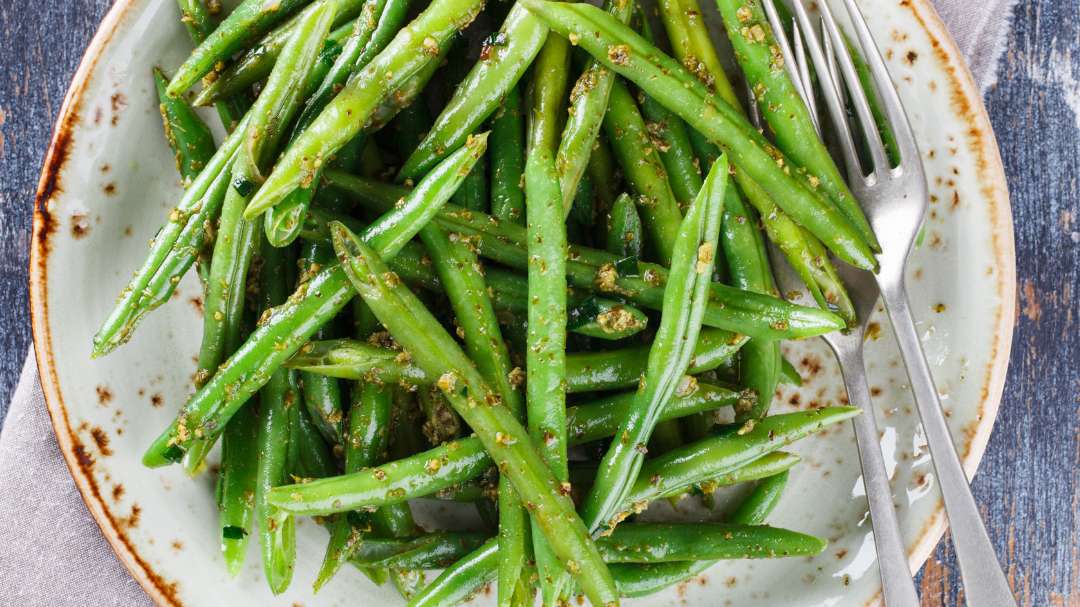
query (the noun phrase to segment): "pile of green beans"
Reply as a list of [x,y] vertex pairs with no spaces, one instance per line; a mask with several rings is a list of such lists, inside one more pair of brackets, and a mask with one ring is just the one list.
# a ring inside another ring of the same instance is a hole
[[[812,337],[849,326],[851,305],[825,251],[870,269],[878,243],[770,51],[774,35],[750,0],[717,0],[727,27],[761,28],[760,36],[731,31],[735,51],[770,124],[769,139],[748,124],[694,0],[664,0],[658,6],[675,58],[657,51],[648,25],[630,1],[610,0],[602,7],[532,0],[440,0],[412,8],[408,0],[246,0],[218,21],[199,0],[176,0],[196,49],[176,72],[153,71],[165,133],[184,191],[94,339],[92,357],[104,356],[130,339],[143,318],[167,301],[193,264],[203,284],[206,316],[193,394],[142,457],[149,468],[181,463],[190,475],[203,473],[212,446],[222,441],[216,488],[222,555],[230,576],[240,573],[251,536],[257,538],[264,576],[275,595],[290,587],[296,567],[296,516],[316,516],[330,535],[314,586],[316,592],[350,563],[375,584],[391,583],[411,606],[452,606],[495,581],[499,607],[566,604],[577,591],[598,607],[663,590],[725,559],[813,555],[825,549],[825,540],[764,524],[800,458],[779,449],[859,413],[841,406],[767,416],[776,384],[802,381],[781,355],[780,340]],[[633,519],[653,501],[699,497],[711,505],[717,487],[754,483],[725,521],[643,524]],[[485,529],[425,532],[413,520],[410,500],[424,498],[473,503]],[[776,297],[764,239],[775,241],[821,306],[803,308]],[[190,99],[215,108],[229,135],[218,145]],[[470,45],[460,35],[485,9],[497,30]]]

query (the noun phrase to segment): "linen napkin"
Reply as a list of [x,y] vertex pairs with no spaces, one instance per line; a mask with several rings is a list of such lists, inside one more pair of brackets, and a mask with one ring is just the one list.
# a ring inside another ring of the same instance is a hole
[[[5,604],[27,607],[139,606],[154,607],[152,602],[118,560],[87,509],[59,449],[41,388],[32,347],[0,435],[0,596]],[[1015,0],[931,0],[958,45],[982,93],[996,82],[997,64],[1006,42]]]

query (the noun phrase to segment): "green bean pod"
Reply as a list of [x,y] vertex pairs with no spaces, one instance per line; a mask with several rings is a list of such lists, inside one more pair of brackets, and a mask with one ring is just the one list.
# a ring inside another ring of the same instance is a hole
[[453,97],[438,118],[428,135],[413,154],[407,159],[397,177],[398,182],[421,177],[443,158],[462,145],[496,109],[508,91],[515,86],[546,40],[548,29],[522,7],[515,7],[511,11],[501,29],[492,35],[482,50],[480,59],[457,88]]
[[309,76],[316,65],[330,27],[338,0],[326,0],[318,9],[307,12],[288,39],[266,85],[261,92],[251,113],[253,117],[247,128],[241,149],[251,171],[258,181],[262,180],[261,172],[270,161],[285,130],[302,102]]
[[[567,233],[558,173],[555,164],[559,121],[569,65],[568,43],[563,38],[549,37],[537,57],[531,90],[533,110],[528,119],[529,139],[526,157],[525,180],[527,228],[528,280],[526,355],[526,392],[529,435],[548,464],[560,489],[568,492],[568,480],[565,425],[566,393],[564,387],[567,320],[567,284],[566,277]],[[572,584],[565,565],[560,563],[537,521],[532,521],[532,541],[543,604],[554,605]]]
[[[500,465],[500,469],[512,482],[540,528],[557,556],[567,567],[594,604],[607,605],[618,600],[606,573],[606,569],[569,499],[552,492],[556,481],[519,422],[505,406],[499,403],[455,342],[417,298],[376,257],[370,247],[340,224],[334,224],[334,242],[343,266],[374,313],[427,374],[439,377],[440,388]],[[491,402],[490,406],[476,406],[482,402]]]
[[240,347],[243,338],[242,325],[248,268],[261,236],[260,223],[243,219],[242,214],[253,186],[248,165],[240,152],[232,168],[232,182],[226,193],[218,226],[210,269],[210,275],[204,300],[203,335],[197,362],[196,387],[203,385],[227,358]]
[[[240,405],[263,385],[275,369],[298,349],[346,303],[356,294],[343,269],[337,264],[319,271],[282,305],[274,309],[260,324],[244,344],[182,408],[177,419],[149,448],[143,459],[144,466],[156,467],[180,460],[195,441],[213,438]],[[388,258],[396,254],[406,242],[424,226],[460,183],[463,174],[487,144],[482,135],[452,155],[434,170],[395,208],[366,229],[363,236]]]
[[[737,194],[729,197],[723,212],[723,225],[721,233],[721,243],[733,285],[748,290],[765,294],[775,293],[771,269],[757,218]],[[782,358],[779,341],[767,342],[752,339],[741,349],[740,384],[758,394],[756,405],[750,410],[738,410],[736,420],[760,419],[767,412],[777,386]]]
[[815,537],[783,529],[765,526],[750,526],[709,523],[627,523],[619,526],[611,536],[598,539],[597,544],[607,563],[654,563],[659,562],[790,557],[815,555],[824,550],[828,542]]
[[480,588],[494,581],[497,577],[499,561],[501,557],[497,541],[492,540],[447,568],[436,581],[429,585],[417,596],[409,602],[408,607],[443,607],[463,602]]
[[218,485],[218,500],[222,554],[230,577],[235,578],[242,568],[255,516],[254,502],[249,498],[255,490],[258,465],[258,439],[260,423],[257,411],[257,403],[251,403],[240,409],[227,426],[222,439],[222,454]]
[[519,225],[524,225],[525,213],[525,194],[522,185],[524,181],[524,121],[521,112],[521,97],[518,86],[512,86],[507,90],[501,105],[489,119],[490,134],[490,179],[491,215],[505,221]]
[[246,214],[253,217],[284,199],[288,193],[313,181],[320,166],[361,130],[374,112],[391,94],[425,65],[451,35],[467,26],[479,11],[481,0],[467,0],[463,2],[436,0],[411,23],[402,28],[391,42],[363,69],[355,73],[348,84],[324,109],[319,116],[280,159],[274,170],[247,209]]
[[643,224],[663,265],[670,265],[673,248],[683,216],[668,181],[666,170],[652,141],[637,106],[625,85],[618,79],[614,79],[608,101],[608,109],[603,122],[603,127],[628,184],[632,188]]
[[214,232],[210,228],[220,212],[231,178],[231,168],[234,164],[242,136],[234,132],[226,140],[187,189],[175,208],[170,211],[168,220],[151,241],[150,252],[129,283],[121,292],[114,307],[93,339],[92,359],[108,353],[129,339],[142,319],[170,298],[181,277],[194,262],[199,250]]
[[[564,209],[567,213],[588,167],[609,102],[609,95],[615,74],[591,57],[583,67],[581,75],[573,88],[570,98],[569,117],[564,127],[556,159],[562,192]],[[633,2],[605,0],[603,8],[624,24],[628,23],[632,12]]]
[[666,403],[677,388],[692,359],[700,328],[715,255],[719,252],[719,220],[727,184],[727,163],[723,159],[714,166],[697,198],[689,210],[672,249],[671,274],[666,288],[661,323],[649,352],[648,369],[641,383],[630,414],[620,427],[620,440],[613,442],[601,465],[595,484],[581,509],[591,531],[607,532],[626,516],[621,509],[643,463],[646,445]]
[[638,104],[653,145],[658,150],[660,158],[668,174],[670,186],[673,194],[680,207],[687,205],[695,198],[703,183],[702,168],[695,156],[686,125],[683,120],[648,95],[639,94]]
[[[283,516],[266,500],[272,488],[288,484],[289,461],[295,461],[296,455],[290,456],[290,451],[297,452],[296,433],[299,429],[292,422],[299,407],[300,396],[296,371],[280,368],[273,372],[260,393],[260,407],[258,441],[258,468],[254,499],[264,574],[275,595],[284,591],[290,584],[294,567],[295,553],[295,517]],[[284,266],[290,262],[284,250],[277,249],[264,242],[262,249],[266,272],[262,274],[261,310],[269,310],[283,302],[287,295]]]
[[718,97],[682,66],[602,11],[591,6],[532,0],[524,0],[524,5],[561,35],[578,37],[580,45],[605,65],[634,82],[645,92],[724,149],[734,165],[763,187],[797,221],[808,228],[842,259],[862,268],[872,270],[878,267],[873,252],[825,197],[814,188],[806,176],[791,168],[791,161],[752,127],[740,113]]
[[[716,561],[700,561],[696,562],[673,562],[644,565],[636,564],[613,564],[609,567],[617,584],[621,595],[628,597],[637,597],[649,595],[700,573],[712,566]],[[738,509],[727,518],[728,524],[760,525],[776,505],[787,477],[787,471],[765,479],[743,500]]]
[[[828,311],[791,304],[775,298],[714,283],[711,287],[710,300],[703,319],[704,324],[767,340],[809,337],[844,328],[845,322]],[[623,261],[615,255],[581,246],[571,245],[567,268],[567,278],[570,286],[604,295],[621,297],[640,306],[659,310],[663,304],[663,285],[667,278],[668,269],[653,264],[639,263],[633,276],[619,272],[615,264]],[[527,237],[523,228],[478,212],[468,211],[452,205],[444,205],[432,220],[449,231],[475,238],[471,240],[482,256],[501,262],[519,271],[526,271],[528,266]],[[326,176],[333,185],[344,191],[366,206],[379,210],[390,210],[399,198],[408,193],[407,189],[327,170]]]
[[174,152],[176,161],[176,166],[181,175],[185,188],[189,186],[194,179],[214,154],[215,150],[212,134],[204,122],[194,112],[183,98],[171,97],[165,92],[169,82],[160,71],[155,68],[154,72],[167,143]]
[[382,539],[366,539],[350,558],[353,563],[374,568],[391,568],[417,570],[428,569],[442,569],[454,563],[484,545],[491,538],[486,532],[466,531],[457,531],[426,534],[404,538]]
[[[324,439],[337,451],[343,448],[343,436],[342,425],[344,416],[342,406],[341,390],[336,378],[301,371],[300,376],[303,386],[304,404],[316,427]],[[309,276],[334,260],[332,251],[316,245],[307,244],[304,248],[303,256],[306,263],[305,274]],[[314,339],[331,337],[331,328],[328,323],[313,335]]]

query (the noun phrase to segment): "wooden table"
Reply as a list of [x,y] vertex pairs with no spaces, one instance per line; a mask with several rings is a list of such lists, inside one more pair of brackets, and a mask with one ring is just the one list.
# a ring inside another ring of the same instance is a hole
[[[1080,15],[1074,2],[1033,0],[1019,6],[997,84],[985,99],[1001,148],[1013,200],[1020,296],[1012,360],[998,421],[974,486],[999,552],[1009,565],[1009,576],[1024,606],[1080,607],[1080,515],[1080,371],[1080,254],[1080,94]],[[57,112],[80,57],[110,4],[109,0],[68,0],[37,2],[0,0],[0,426],[31,341],[27,280],[34,191]],[[963,591],[949,541],[943,541],[918,577],[924,606],[961,605]]]

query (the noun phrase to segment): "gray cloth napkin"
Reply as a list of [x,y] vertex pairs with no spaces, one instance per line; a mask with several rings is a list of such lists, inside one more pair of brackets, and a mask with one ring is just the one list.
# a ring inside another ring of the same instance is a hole
[[[27,607],[154,606],[116,557],[86,507],[68,469],[57,442],[43,396],[32,348],[0,435],[0,596],[5,604]],[[984,92],[995,83],[998,60],[1005,46],[1015,0],[932,0],[967,61],[980,91]]]

